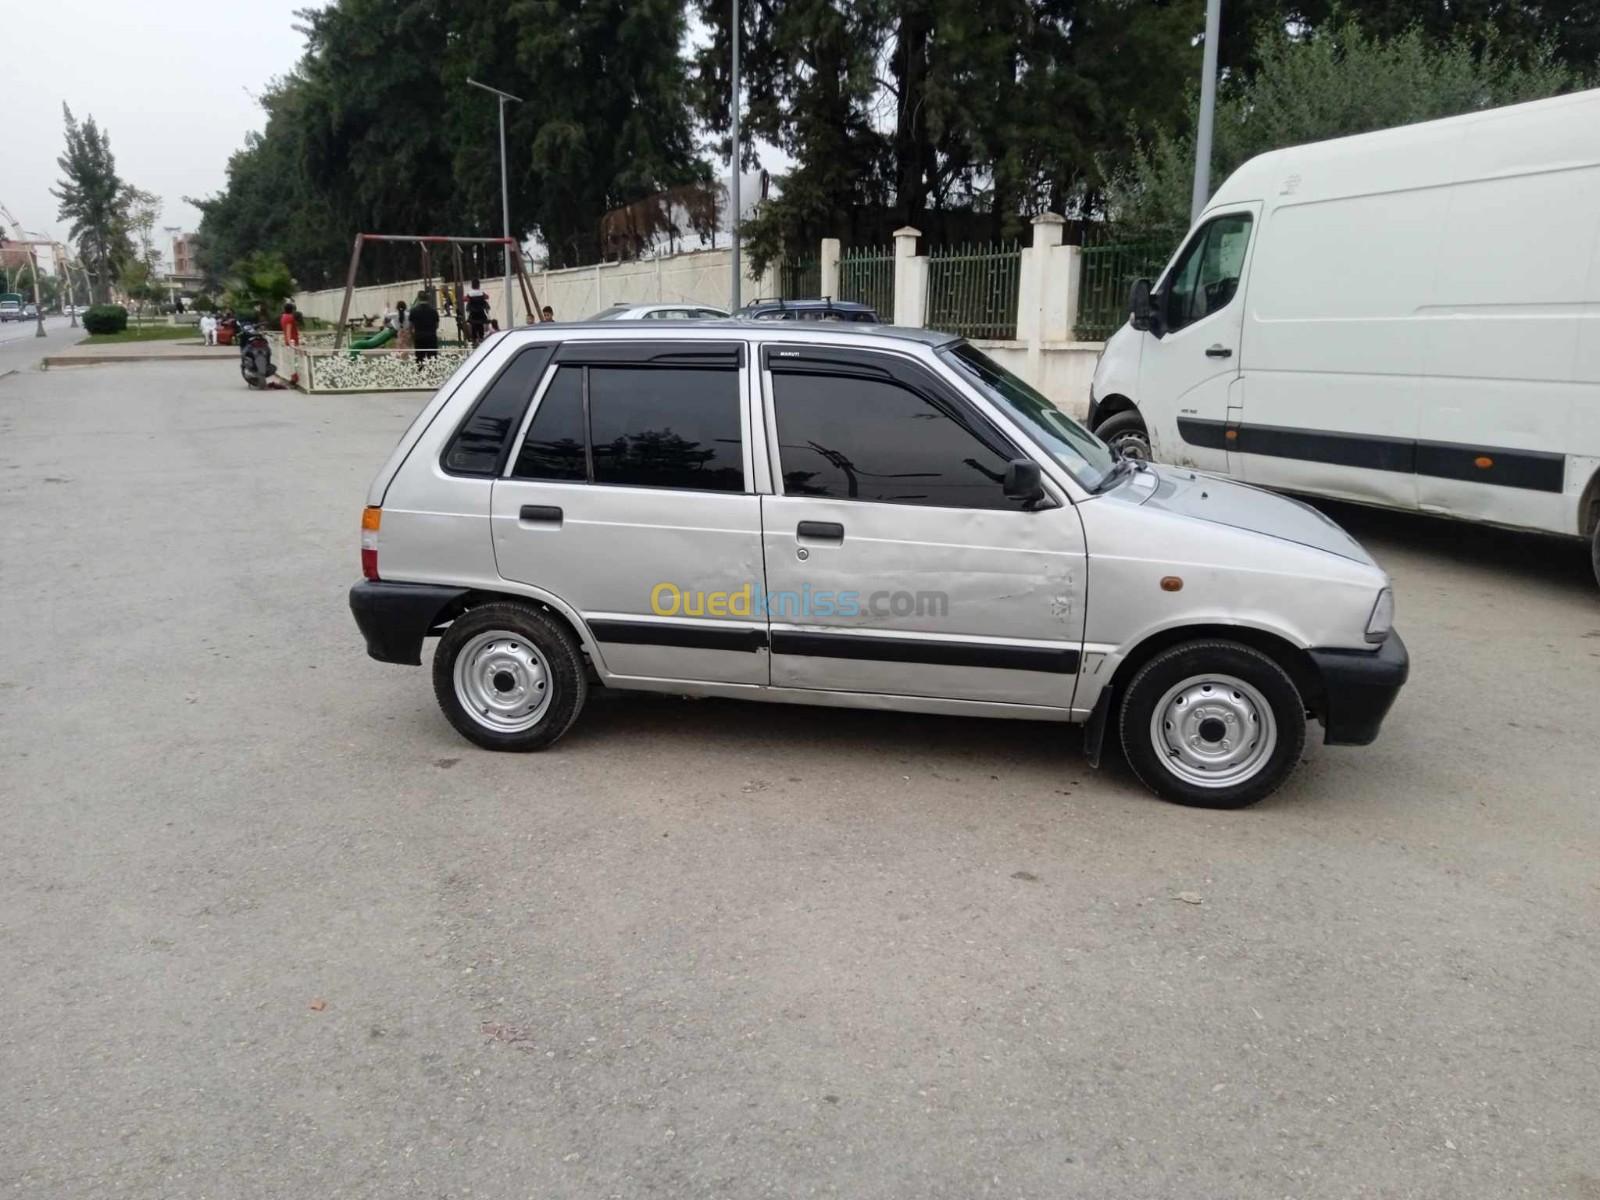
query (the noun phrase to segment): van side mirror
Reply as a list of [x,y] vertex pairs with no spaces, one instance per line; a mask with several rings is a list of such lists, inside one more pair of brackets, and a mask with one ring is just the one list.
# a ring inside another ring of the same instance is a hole
[[1158,338],[1165,332],[1158,304],[1152,294],[1152,281],[1146,278],[1135,280],[1131,288],[1128,305],[1130,323],[1136,330],[1153,332]]
[[1030,506],[1045,498],[1046,494],[1039,465],[1035,462],[1025,459],[1017,459],[1009,461],[1004,479],[1004,493],[1007,497],[1023,501],[1025,506]]

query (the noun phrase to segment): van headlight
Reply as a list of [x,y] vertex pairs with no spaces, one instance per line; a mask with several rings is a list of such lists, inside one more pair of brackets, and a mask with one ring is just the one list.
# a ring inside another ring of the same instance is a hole
[[1395,604],[1392,588],[1385,587],[1379,593],[1366,626],[1365,640],[1370,643],[1382,643],[1389,635],[1393,626]]

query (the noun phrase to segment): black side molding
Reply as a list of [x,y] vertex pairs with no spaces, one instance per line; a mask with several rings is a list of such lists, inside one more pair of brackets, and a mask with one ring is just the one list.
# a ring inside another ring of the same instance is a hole
[[349,605],[366,642],[369,656],[379,661],[420,666],[422,643],[437,622],[439,615],[453,602],[466,593],[467,589],[421,584],[362,581],[350,588]]
[[701,649],[755,652],[767,648],[767,635],[764,629],[739,626],[723,628],[682,622],[606,620],[588,621],[589,629],[597,641],[603,643],[665,646]]
[[776,630],[771,635],[772,653],[801,656],[1033,671],[1076,675],[1081,655],[1078,649],[1019,646],[949,640],[894,638]]

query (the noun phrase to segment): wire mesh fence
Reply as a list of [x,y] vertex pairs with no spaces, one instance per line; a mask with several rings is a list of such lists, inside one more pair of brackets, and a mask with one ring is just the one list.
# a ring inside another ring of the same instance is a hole
[[1172,247],[1166,240],[1144,239],[1086,245],[1082,248],[1077,317],[1074,334],[1079,340],[1100,341],[1110,336],[1126,320],[1129,291],[1134,281],[1140,278],[1155,279],[1166,263]]
[[871,307],[885,323],[893,320],[895,263],[892,245],[875,247],[853,247],[842,251],[839,267],[839,299],[861,303]]
[[929,328],[954,333],[970,338],[1011,339],[1016,336],[1020,269],[1020,247],[1015,244],[984,247],[965,244],[930,250],[928,255],[926,323]]

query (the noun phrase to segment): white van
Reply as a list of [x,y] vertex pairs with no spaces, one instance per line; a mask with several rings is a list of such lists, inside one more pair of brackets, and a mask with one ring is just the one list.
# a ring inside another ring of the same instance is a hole
[[1589,92],[1267,153],[1244,164],[1218,191],[1154,287],[1141,280],[1130,299],[1130,320],[1107,344],[1090,393],[1089,426],[1126,453],[1225,474],[1270,487],[1591,539],[1597,577],[1600,565],[1600,91]]

